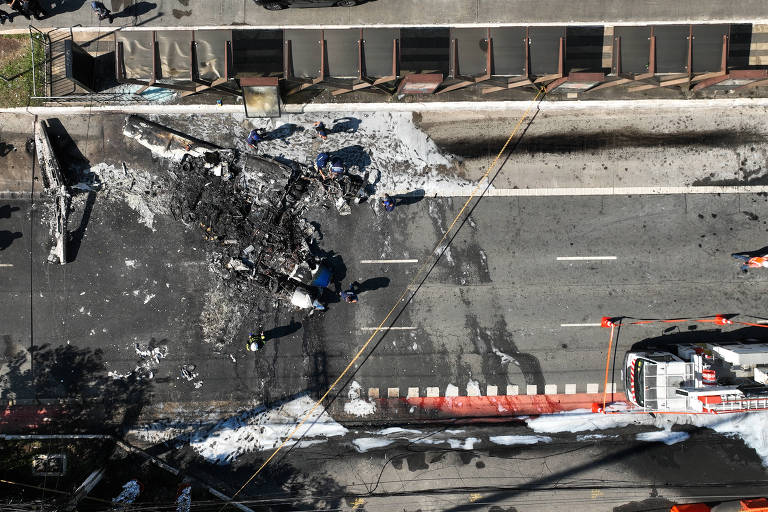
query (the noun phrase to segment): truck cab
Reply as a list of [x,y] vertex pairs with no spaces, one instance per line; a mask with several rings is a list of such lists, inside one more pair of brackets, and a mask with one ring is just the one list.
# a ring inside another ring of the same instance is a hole
[[671,409],[677,406],[684,406],[684,398],[677,395],[676,389],[690,384],[693,380],[693,368],[692,363],[686,362],[675,355],[667,352],[628,352],[625,357],[622,373],[626,396],[629,402],[638,407],[654,410],[660,410]]

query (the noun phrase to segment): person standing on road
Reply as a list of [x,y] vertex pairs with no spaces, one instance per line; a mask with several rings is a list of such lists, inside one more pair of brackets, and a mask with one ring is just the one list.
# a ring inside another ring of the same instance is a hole
[[330,168],[331,172],[331,176],[335,178],[340,176],[344,174],[345,170],[343,162],[340,157],[333,157],[331,160],[331,166]]
[[98,16],[99,21],[103,21],[104,19],[108,19],[110,24],[113,23],[114,17],[111,12],[102,2],[97,0],[93,0],[91,3],[91,8]]
[[257,129],[253,129],[249,134],[247,138],[247,143],[252,149],[257,149],[258,143],[264,140],[264,136],[261,130]]
[[253,352],[260,350],[264,346],[266,339],[263,329],[259,329],[259,336],[253,333],[249,333],[249,338],[246,349]]
[[319,121],[314,123],[315,131],[317,132],[318,136],[324,140],[327,139],[327,130],[323,122]]
[[9,5],[11,9],[22,15],[27,19],[30,19],[30,14],[28,8],[28,2],[21,0],[10,0]]
[[768,255],[758,256],[750,256],[747,254],[736,253],[732,254],[733,258],[740,260],[744,262],[741,266],[741,270],[746,273],[749,268],[759,268],[768,267]]
[[49,16],[42,8],[38,0],[29,0],[23,3],[26,3],[26,10],[34,16],[36,20],[41,20]]
[[391,198],[388,194],[384,194],[382,198],[381,199],[381,203],[384,208],[386,212],[391,212],[394,210],[395,206],[395,200]]
[[340,298],[347,303],[358,303],[358,297],[354,290],[355,289],[351,286],[349,290],[340,292]]
[[12,18],[11,15],[2,10],[0,10],[0,24],[5,24],[6,21],[12,22]]

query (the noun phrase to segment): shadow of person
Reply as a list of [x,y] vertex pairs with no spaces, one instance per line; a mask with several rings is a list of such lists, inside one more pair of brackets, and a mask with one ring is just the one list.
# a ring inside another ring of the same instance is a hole
[[13,232],[4,230],[0,230],[0,251],[7,249],[13,242],[15,240],[22,237],[22,232]]
[[293,135],[294,133],[299,132],[305,129],[293,123],[287,123],[278,127],[271,131],[267,132],[264,136],[264,140],[279,140],[287,144],[289,143],[286,139]]
[[15,150],[14,144],[10,144],[5,142],[0,142],[0,157],[4,157],[6,156],[11,152]]
[[339,119],[335,119],[330,131],[332,133],[356,133],[362,121],[357,118],[347,116]]
[[396,206],[405,206],[409,205],[414,204],[422,200],[425,196],[425,191],[422,189],[416,189],[416,190],[409,192],[405,194],[400,194],[393,196],[394,201]]
[[374,291],[380,288],[385,288],[390,284],[390,279],[386,277],[377,277],[375,278],[370,278],[360,283],[356,281],[350,284],[350,288],[354,293],[359,294],[369,291]]
[[371,164],[371,160],[370,156],[361,145],[353,145],[329,153],[331,158],[337,157],[341,158],[347,168],[354,166],[358,167],[361,173],[365,171],[366,167]]
[[762,256],[768,254],[768,246],[766,246],[759,249],[754,250],[750,251],[744,251],[732,253],[734,254],[745,255],[749,257]]
[[291,335],[301,329],[303,323],[293,320],[295,319],[291,318],[290,323],[287,325],[277,327],[264,331],[264,334],[267,341]]
[[9,205],[2,205],[4,206],[0,206],[0,218],[11,218],[12,211],[13,212],[17,211],[21,208]]
[[141,1],[126,7],[122,10],[113,14],[114,19],[121,18],[125,18],[142,16],[148,13],[157,7],[157,4],[150,2],[145,1]]
[[332,281],[335,293],[338,294],[341,290],[341,284],[346,276],[347,268],[343,260],[342,256],[331,251],[325,256],[324,260],[326,264],[330,269],[332,273]]
[[89,7],[91,2],[86,2],[86,0],[39,0],[39,3],[43,10],[47,13],[47,17],[68,12],[74,12],[80,10],[86,3]]

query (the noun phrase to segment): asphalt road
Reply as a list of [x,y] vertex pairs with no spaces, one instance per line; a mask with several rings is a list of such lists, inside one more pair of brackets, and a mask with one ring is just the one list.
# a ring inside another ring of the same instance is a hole
[[[543,394],[544,386],[574,384],[581,393],[587,384],[602,382],[609,332],[598,327],[565,327],[561,324],[597,323],[602,315],[653,318],[696,317],[718,314],[761,315],[760,300],[766,289],[766,276],[759,272],[741,273],[730,252],[757,250],[764,245],[768,209],[766,196],[746,195],[544,198],[484,198],[393,326],[410,329],[391,331],[374,343],[377,347],[353,377],[364,388],[418,388],[457,386],[463,395],[469,381],[477,381],[484,395],[486,385],[518,385],[522,394],[532,384]],[[349,217],[329,216],[323,219],[324,249],[336,251],[345,284],[357,279],[366,289],[357,305],[333,304],[325,315],[274,318],[274,328],[300,321],[303,327],[294,333],[270,342],[258,355],[245,352],[244,342],[218,351],[200,341],[200,312],[212,284],[201,239],[170,219],[156,218],[156,233],[137,223],[136,213],[119,202],[97,196],[74,262],[62,267],[46,264],[48,234],[27,201],[4,201],[13,210],[10,219],[2,219],[4,230],[22,233],[1,254],[0,280],[7,315],[2,334],[6,362],[22,347],[70,347],[102,360],[106,370],[126,374],[147,358],[136,351],[165,345],[168,357],[158,359],[150,385],[154,399],[185,402],[199,400],[271,401],[307,390],[320,391],[336,376],[383,317],[417,270],[417,263],[367,264],[361,260],[416,259],[422,263],[462,203],[454,198],[428,198],[381,216],[365,205]],[[621,355],[632,343],[663,334],[666,324],[622,329],[617,351]],[[179,376],[182,364],[195,364],[200,378],[190,382]],[[558,262],[557,257],[613,256],[615,260]],[[257,327],[255,319],[246,319],[238,340]],[[14,383],[17,398],[29,397],[33,389]],[[75,389],[45,389],[58,395]],[[70,371],[70,380],[83,377]]]

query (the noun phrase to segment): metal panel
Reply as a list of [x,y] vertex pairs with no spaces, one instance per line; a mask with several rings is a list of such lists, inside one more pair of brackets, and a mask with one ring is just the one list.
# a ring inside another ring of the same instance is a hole
[[326,44],[326,55],[327,69],[329,76],[337,78],[352,78],[358,76],[359,69],[358,62],[359,58],[358,45],[358,41],[360,37],[360,29],[339,29],[337,30],[325,30],[324,33]]
[[487,71],[488,31],[486,28],[450,28],[450,34],[451,40],[456,39],[457,43],[458,62],[457,75],[471,77],[485,75]]
[[559,63],[559,56],[560,38],[565,36],[565,27],[541,27],[537,26],[529,28],[530,68],[531,75],[546,75],[558,73]]
[[125,71],[125,79],[131,79],[150,80],[152,76],[153,58],[153,46],[152,48],[153,34],[151,31],[142,31],[122,32],[117,32],[116,39],[116,44],[123,44],[123,64]]
[[730,28],[728,64],[728,69],[743,69],[749,65],[750,55],[750,50],[752,39],[752,24],[732,24]]
[[450,32],[449,28],[402,28],[401,32],[400,61],[402,70],[415,73],[440,73],[447,76],[449,70]]
[[283,74],[283,30],[234,30],[232,34],[233,54],[234,66],[236,74],[266,76]]
[[499,27],[495,28],[491,28],[492,52],[492,74],[499,76],[522,76],[525,72],[525,43],[526,31],[525,27]]
[[566,27],[566,34],[567,42],[565,59],[566,65],[566,74],[571,71],[584,72],[597,72],[602,71],[602,59],[605,26],[585,26],[583,27]]
[[314,29],[310,30],[296,29],[284,30],[284,41],[290,42],[291,54],[291,72],[293,76],[300,78],[315,78],[321,76],[321,45],[322,31]]
[[614,42],[618,38],[620,41],[620,50],[621,72],[637,75],[647,73],[649,69],[650,41],[651,28],[647,26],[616,26],[614,29]]
[[654,26],[654,33],[656,40],[656,73],[687,73],[688,47],[689,25],[661,25],[659,26]]
[[391,76],[392,72],[393,53],[394,49],[393,41],[400,38],[400,29],[388,28],[363,28],[363,61],[364,65],[363,74],[368,77],[377,78]]
[[197,70],[199,78],[210,81],[223,77],[225,72],[225,61],[226,57],[225,52],[226,42],[232,40],[232,31],[228,30],[203,30],[201,31],[195,31],[197,66]]
[[693,25],[692,72],[697,73],[714,72],[721,70],[721,65],[723,41],[723,36],[727,35],[729,31],[729,25],[725,24],[718,25]]
[[192,31],[156,31],[156,40],[160,62],[160,75],[156,78],[161,79],[189,80],[191,75],[190,63]]

